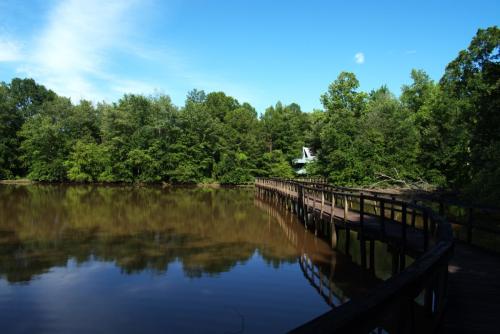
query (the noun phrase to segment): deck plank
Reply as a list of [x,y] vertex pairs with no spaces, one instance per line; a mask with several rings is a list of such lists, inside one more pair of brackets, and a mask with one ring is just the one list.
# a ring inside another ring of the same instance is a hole
[[460,242],[456,242],[454,255],[449,264],[449,279],[448,304],[442,327],[442,333],[498,333],[499,329],[497,324],[500,316],[500,256]]

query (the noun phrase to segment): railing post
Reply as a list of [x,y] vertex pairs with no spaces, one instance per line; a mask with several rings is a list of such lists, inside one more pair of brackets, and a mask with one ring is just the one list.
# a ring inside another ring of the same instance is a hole
[[303,197],[304,215],[304,223],[307,229],[307,225],[309,222],[308,210],[309,204],[309,190],[307,189],[303,189]]
[[391,196],[392,201],[391,204],[391,217],[390,215],[391,221],[392,221],[396,220],[395,219],[394,204],[395,198],[394,196]]
[[473,225],[474,221],[473,214],[474,211],[472,207],[468,210],[467,230],[467,243],[470,244],[472,243],[472,233]]
[[400,258],[400,270],[403,270],[405,267],[405,255],[407,236],[407,204],[404,202],[401,203],[402,211],[402,244]]
[[428,215],[426,210],[424,210],[423,213],[423,225],[424,243],[424,252],[427,251],[429,242],[429,236],[428,229],[429,231],[428,221]]
[[331,203],[330,220],[331,240],[331,247],[335,249],[337,245],[337,232],[334,219],[335,215],[335,196],[333,192],[331,194]]
[[362,193],[360,193],[360,208],[359,206],[360,214],[360,227],[362,232],[363,232],[364,222],[364,194]]
[[321,190],[321,204],[320,217],[322,220],[323,216],[324,207],[325,199],[324,192],[325,191]]
[[344,195],[344,222],[347,222],[348,214],[348,200],[347,195]]
[[364,197],[363,193],[360,193],[359,207],[360,215],[360,239],[361,259],[361,265],[363,268],[367,268],[366,253],[366,245],[364,235]]
[[383,238],[384,236],[385,238],[385,203],[381,198],[380,201],[380,225]]
[[335,195],[332,191],[331,193],[331,217],[332,223],[334,218],[335,212]]
[[297,184],[297,190],[298,194],[297,199],[297,203],[299,215],[299,217],[303,222],[304,220],[304,212],[303,193],[303,187],[301,183]]
[[[412,207],[411,220],[411,225],[414,229],[415,228],[416,222],[416,212],[415,207]],[[412,202],[415,204],[415,201]]]

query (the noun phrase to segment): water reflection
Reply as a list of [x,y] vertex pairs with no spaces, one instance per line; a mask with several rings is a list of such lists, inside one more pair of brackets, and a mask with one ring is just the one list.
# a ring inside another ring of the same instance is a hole
[[0,273],[11,282],[29,281],[33,276],[45,272],[51,267],[65,264],[70,257],[80,263],[87,261],[90,256],[106,261],[115,261],[125,274],[146,270],[162,273],[168,271],[168,264],[176,259],[181,259],[186,275],[197,278],[203,274],[215,274],[227,271],[237,263],[247,261],[258,246],[264,259],[277,266],[283,261],[294,261],[297,253],[276,225],[267,230],[253,221],[265,220],[267,214],[248,205],[252,197],[251,192],[232,189],[220,191],[215,190],[183,189],[166,190],[147,188],[97,187],[34,186],[30,187],[0,187]]
[[[293,216],[254,199],[253,191],[246,189],[178,189],[91,186],[36,185],[32,186],[0,186],[0,322],[6,332],[107,332],[111,331],[136,332],[281,332],[294,327],[329,309],[329,305],[339,304],[377,284],[379,280],[344,256],[334,253],[327,244],[306,231]],[[305,259],[313,267],[313,274],[304,267]],[[319,282],[314,273],[322,276]]]
[[324,299],[330,306],[337,306],[346,302],[352,298],[363,295],[368,290],[380,284],[382,280],[375,275],[374,271],[363,268],[351,260],[351,257],[338,252],[333,252],[328,244],[311,233],[297,220],[296,216],[289,211],[283,210],[259,198],[255,198],[255,205],[268,212],[270,216],[276,219],[276,223],[281,227],[284,233],[292,244],[300,253],[298,260],[301,269],[305,277],[315,289]]

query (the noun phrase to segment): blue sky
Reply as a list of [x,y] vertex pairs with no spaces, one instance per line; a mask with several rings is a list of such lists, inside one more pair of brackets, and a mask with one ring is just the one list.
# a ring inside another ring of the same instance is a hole
[[401,86],[410,82],[409,74],[412,68],[424,69],[436,81],[440,78],[447,63],[457,56],[459,50],[466,48],[477,29],[500,24],[500,1],[360,1],[265,1],[111,0],[36,0],[30,1],[0,0],[0,81],[9,81],[14,77],[31,77],[62,95],[68,96],[77,102],[80,98],[113,102],[125,93],[169,94],[176,105],[182,105],[189,90],[196,88],[208,92],[221,90],[243,102],[249,102],[260,112],[278,101],[299,103],[305,112],[320,107],[319,97],[341,71],[352,71],[357,75],[363,90],[370,90],[385,84],[395,93],[399,94]]

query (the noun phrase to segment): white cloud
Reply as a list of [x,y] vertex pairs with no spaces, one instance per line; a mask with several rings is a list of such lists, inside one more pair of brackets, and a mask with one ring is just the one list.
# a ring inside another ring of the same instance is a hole
[[21,48],[20,44],[8,38],[0,36],[0,62],[10,62],[19,61],[22,59]]
[[409,55],[411,54],[415,54],[418,52],[415,50],[407,50],[406,49],[405,54]]
[[[141,41],[147,27],[143,25],[150,12],[157,5],[148,7],[146,3],[135,0],[69,0],[55,2],[53,7],[49,9],[44,25],[29,44],[33,46],[26,53],[17,68],[19,74],[31,77],[61,95],[69,97],[75,102],[83,98],[95,101],[112,100],[126,93],[154,94],[155,91],[169,89],[168,93],[174,93],[172,89],[183,85],[204,90],[223,90],[241,100],[254,102],[259,99],[255,96],[254,90],[217,75],[212,75],[193,66],[194,61],[168,47],[147,46]],[[178,83],[175,87],[166,87],[165,78],[169,78]],[[13,59],[20,55],[17,51],[8,56],[3,58]],[[185,95],[184,91],[175,95]],[[2,47],[0,43],[0,61]],[[150,72],[152,68],[156,69],[154,73]],[[137,70],[144,67],[144,71]]]
[[359,52],[354,55],[354,59],[357,64],[363,64],[365,61],[365,56],[363,52]]
[[34,77],[60,94],[68,96],[77,101],[82,98],[98,100],[103,98],[104,94],[96,89],[94,81],[110,79],[106,69],[109,65],[110,53],[120,51],[122,40],[126,39],[127,35],[132,27],[128,18],[133,15],[132,10],[136,1],[126,0],[116,0],[103,2],[96,0],[73,0],[60,2],[50,13],[47,26],[42,30],[39,37],[35,39],[32,53],[28,56],[27,63],[18,69],[18,70]]

